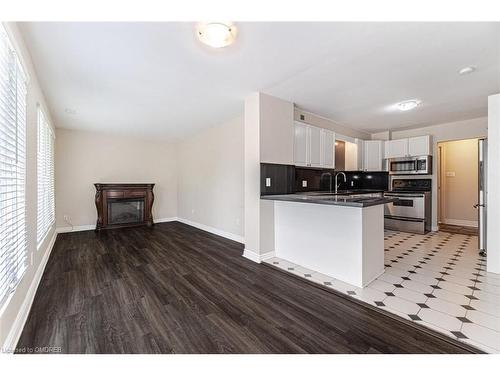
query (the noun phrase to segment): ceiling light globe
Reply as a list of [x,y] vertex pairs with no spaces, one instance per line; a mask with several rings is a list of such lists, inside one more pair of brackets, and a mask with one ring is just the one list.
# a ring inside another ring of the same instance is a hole
[[227,46],[233,43],[236,36],[236,28],[234,25],[218,22],[213,22],[211,23],[203,23],[198,25],[197,32],[198,37],[201,42],[211,47],[216,48],[222,48]]

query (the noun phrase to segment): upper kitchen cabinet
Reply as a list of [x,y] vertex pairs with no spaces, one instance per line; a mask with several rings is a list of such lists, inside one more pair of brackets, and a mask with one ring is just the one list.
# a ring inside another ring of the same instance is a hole
[[430,155],[432,154],[431,137],[429,134],[424,136],[414,137],[408,138],[408,152],[409,156],[417,156]]
[[414,137],[392,140],[385,141],[385,157],[386,159],[402,157],[409,157],[416,156],[431,155],[432,153],[431,139],[430,135]]
[[335,168],[335,134],[333,131],[326,129],[321,129],[321,140],[322,166],[326,168]]
[[300,122],[295,122],[294,162],[295,165],[313,167],[334,168],[334,149],[335,135],[332,131],[305,124]]
[[387,159],[400,157],[404,157],[408,155],[408,140],[406,137],[405,139],[401,139],[385,141],[385,158]]
[[367,140],[363,142],[363,171],[383,171],[384,147],[384,141],[378,140]]
[[308,126],[302,123],[296,122],[294,132],[295,130],[294,155],[294,163],[297,165],[306,166],[309,162],[308,152],[309,148],[308,130]]

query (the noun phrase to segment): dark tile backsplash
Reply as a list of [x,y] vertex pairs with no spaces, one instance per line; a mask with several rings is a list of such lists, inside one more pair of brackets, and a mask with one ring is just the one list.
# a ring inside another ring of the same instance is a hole
[[[294,193],[295,175],[295,167],[291,165],[261,163],[261,195],[286,194]],[[266,178],[270,178],[270,186],[266,186]]]
[[[329,169],[325,169],[305,168],[295,167],[295,192],[317,191],[322,190],[328,190],[330,182],[330,173],[333,179],[334,174],[334,170]],[[304,185],[304,181],[307,186],[302,186]]]
[[[328,191],[331,187],[334,191],[334,181],[335,171],[330,169],[302,168],[289,165],[261,163],[261,195],[286,194],[309,191]],[[345,172],[347,180],[344,184],[342,176],[337,179],[341,183],[339,190],[365,189],[388,190],[389,180],[388,172],[350,172]],[[266,178],[271,178],[271,186],[266,187]],[[303,186],[303,181],[307,181],[306,186]],[[332,177],[330,182],[330,173]]]

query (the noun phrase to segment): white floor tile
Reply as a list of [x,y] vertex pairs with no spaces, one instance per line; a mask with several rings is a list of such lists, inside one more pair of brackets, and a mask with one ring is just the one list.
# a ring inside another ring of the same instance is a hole
[[392,292],[395,288],[396,287],[392,284],[388,283],[384,281],[378,280],[374,280],[373,282],[368,285],[370,287],[379,291],[384,292]]
[[446,275],[442,277],[444,278],[443,279],[449,282],[464,286],[472,286],[474,285],[474,281],[471,281],[472,278],[465,278],[452,275]]
[[393,275],[389,273],[385,273],[381,275],[376,279],[379,280],[384,281],[391,284],[401,284],[403,281],[404,280],[400,277]]
[[483,351],[483,352],[491,354],[496,354],[500,353],[500,350],[497,350],[493,348],[489,347],[485,345],[469,339],[460,339],[459,341],[463,342],[471,346]]
[[474,323],[494,330],[498,331],[500,339],[500,317],[492,315],[479,311],[474,311],[470,310],[472,311],[467,311],[466,317]]
[[496,294],[489,293],[481,290],[473,292],[473,296],[483,301],[493,304],[498,305],[500,309],[500,296]]
[[366,287],[364,288],[359,288],[355,289],[356,295],[361,299],[365,301],[382,301],[387,297],[386,294],[376,289],[370,287]]
[[408,301],[398,297],[394,297],[390,296],[384,300],[384,304],[391,309],[399,311],[406,314],[417,314],[420,308],[419,307],[416,303]]
[[435,278],[425,275],[417,273],[413,274],[411,274],[408,276],[411,280],[428,285],[433,285],[437,283],[438,282]]
[[438,289],[434,290],[433,295],[437,297],[445,300],[449,302],[455,303],[459,305],[466,305],[468,304],[470,300],[466,297],[463,295],[443,289]]
[[356,287],[352,285],[341,281],[336,279],[335,278],[332,282],[332,285],[330,286],[329,287],[337,290],[341,292],[345,293],[348,291],[353,291],[358,287]]
[[500,317],[500,306],[495,304],[489,303],[485,301],[481,300],[473,300],[470,302],[470,306],[471,306],[477,310],[485,313],[499,317]]
[[431,309],[421,309],[418,315],[421,319],[429,323],[450,331],[460,331],[462,324],[462,322],[456,318],[444,313]]
[[418,303],[424,303],[427,299],[427,297],[422,293],[418,292],[405,288],[396,288],[392,293],[396,295],[396,296],[411,302]]
[[497,295],[499,300],[500,300],[500,286],[493,285],[491,284],[483,283],[479,284],[479,283],[475,286],[477,287],[482,291]]
[[453,292],[464,295],[468,295],[472,294],[472,289],[469,288],[465,286],[457,284],[447,281],[440,281],[437,285],[441,288],[445,290]]
[[500,350],[500,333],[496,331],[490,329],[473,323],[464,323],[462,328],[462,332],[470,339],[474,341],[492,348],[496,350]]
[[411,280],[404,280],[402,284],[404,287],[417,292],[424,293],[432,293],[433,289],[433,288],[428,285],[423,284],[419,282]]
[[442,312],[455,317],[465,317],[467,310],[461,306],[455,303],[450,302],[443,299],[437,298],[430,298],[424,303],[434,310]]

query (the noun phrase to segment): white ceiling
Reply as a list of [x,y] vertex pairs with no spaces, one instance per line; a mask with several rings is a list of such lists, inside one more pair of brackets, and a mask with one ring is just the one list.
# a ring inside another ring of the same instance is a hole
[[[243,100],[250,92],[261,91],[294,102],[302,108],[333,119],[347,126],[371,132],[406,127],[419,126],[483,116],[487,114],[487,95],[500,92],[500,23],[239,23],[238,41],[228,48],[216,50],[203,46],[195,39],[193,23],[21,23],[20,27],[31,55],[57,127],[94,130],[160,137],[178,138],[229,119],[243,112]],[[397,102],[418,97],[423,103],[418,109],[407,112],[396,112],[390,106]],[[457,70],[469,65],[477,66],[477,72],[466,76],[457,75]],[[65,113],[66,108],[76,110],[75,114]]]

